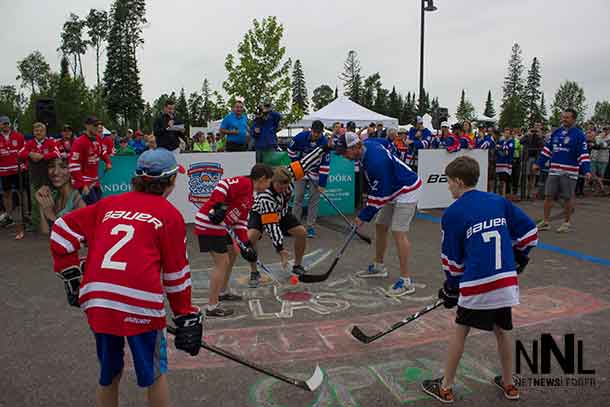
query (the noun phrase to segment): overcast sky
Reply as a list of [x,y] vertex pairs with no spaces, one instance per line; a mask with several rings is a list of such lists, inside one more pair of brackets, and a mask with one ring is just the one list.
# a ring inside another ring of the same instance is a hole
[[[341,82],[337,79],[348,51],[352,48],[358,52],[364,76],[379,71],[384,87],[396,85],[398,92],[417,91],[419,74],[419,0],[311,0],[305,1],[253,0],[245,1],[147,0],[147,17],[150,23],[144,31],[145,45],[138,54],[145,100],[151,101],[162,93],[185,88],[187,93],[200,89],[203,78],[207,77],[214,89],[219,89],[226,76],[224,61],[227,53],[233,53],[254,18],[276,15],[285,28],[284,44],[289,57],[302,60],[310,98],[314,88],[324,83],[341,88]],[[544,91],[549,106],[558,84],[567,79],[576,81],[584,88],[590,112],[596,101],[610,98],[610,0],[436,0],[439,11],[426,14],[426,49],[425,86],[432,96],[438,96],[441,104],[454,112],[463,87],[477,111],[481,112],[487,92],[491,88],[497,108],[501,97],[501,88],[512,44],[517,41],[523,49],[524,63],[528,68],[534,55],[541,59]],[[83,17],[90,8],[109,9],[110,0],[0,0],[2,62],[0,66],[0,84],[16,84],[16,62],[35,49],[40,50],[54,70],[59,66],[58,46],[61,27],[71,11]],[[95,57],[90,51],[85,57],[87,83],[95,82]]]

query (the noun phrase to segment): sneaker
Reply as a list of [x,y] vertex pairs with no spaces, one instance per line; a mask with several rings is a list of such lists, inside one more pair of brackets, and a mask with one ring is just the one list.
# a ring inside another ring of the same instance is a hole
[[367,270],[358,271],[356,274],[357,277],[364,278],[383,277],[387,277],[388,275],[387,269],[383,263],[378,263],[374,262],[376,263],[369,264]]
[[397,297],[409,294],[413,294],[415,291],[415,287],[412,283],[408,283],[404,281],[401,277],[396,283],[389,288],[388,293],[389,296]]
[[243,297],[239,295],[229,292],[227,292],[227,293],[219,295],[219,301],[226,301],[230,302],[243,301]]
[[315,238],[316,234],[315,230],[313,226],[308,226],[307,229],[307,237],[310,238]]
[[454,403],[454,397],[453,392],[451,388],[446,389],[442,388],[442,383],[443,377],[431,380],[424,380],[421,385],[422,390],[426,393],[435,398],[443,403]]
[[250,273],[250,277],[248,285],[251,288],[256,288],[259,286],[260,282],[260,273],[258,272],[253,272],[255,273]]
[[217,317],[221,318],[225,317],[228,317],[234,314],[234,311],[230,309],[224,309],[217,306],[217,307],[211,310],[210,309],[206,309],[205,313],[207,318],[208,317],[214,318]]
[[520,394],[518,389],[514,384],[506,385],[503,384],[501,376],[496,376],[493,381],[503,392],[505,397],[506,398],[510,400],[517,400],[520,398]]
[[15,223],[13,219],[8,216],[7,216],[1,221],[0,226],[3,227],[9,227],[15,225]]
[[306,272],[305,268],[301,265],[294,265],[292,269],[292,273],[298,275],[302,275],[306,273]]
[[536,225],[539,232],[540,231],[545,231],[550,230],[550,224],[544,221],[545,220],[539,220]]
[[565,222],[561,224],[561,225],[557,230],[556,229],[557,233],[566,233],[570,231],[571,224],[567,222]]

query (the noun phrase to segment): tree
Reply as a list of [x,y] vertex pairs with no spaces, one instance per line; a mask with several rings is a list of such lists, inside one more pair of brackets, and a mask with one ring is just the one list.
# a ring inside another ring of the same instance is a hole
[[212,115],[210,119],[215,120],[221,119],[229,113],[229,109],[226,102],[218,91],[213,91],[212,94],[213,102],[211,106],[211,111]]
[[294,65],[292,77],[292,104],[298,106],[301,112],[307,115],[309,106],[307,91],[304,74],[302,66],[301,61],[297,59]]
[[350,50],[344,64],[344,72],[340,74],[339,78],[344,82],[344,94],[350,98],[353,101],[357,103],[361,103],[361,100],[363,91],[362,86],[362,78],[360,72],[360,63],[356,51]]
[[431,113],[431,108],[430,95],[423,88],[423,92],[420,99],[418,100],[417,109],[417,115],[422,116],[427,113]]
[[314,89],[312,98],[313,106],[314,110],[318,110],[322,108],[331,102],[336,98],[333,93],[333,91],[331,87],[325,84],[323,84]]
[[373,109],[374,111],[381,114],[386,115],[388,114],[389,106],[389,90],[381,87],[376,90],[375,104],[374,102]]
[[3,115],[7,115],[13,122],[18,122],[25,108],[25,98],[22,94],[18,92],[15,86],[9,86],[0,86],[0,111]]
[[530,68],[528,72],[526,86],[524,92],[524,107],[528,124],[543,120],[540,110],[540,100],[543,92],[540,90],[541,84],[540,64],[537,58],[534,57]]
[[182,120],[187,128],[190,126],[190,116],[187,102],[185,94],[184,88],[181,88],[180,94],[176,104],[176,114],[178,118]]
[[456,110],[456,118],[460,121],[468,120],[470,121],[475,118],[475,111],[474,107],[470,101],[466,99],[465,90],[462,90],[461,95],[460,102]]
[[496,113],[494,106],[494,101],[493,103],[492,97],[491,90],[488,91],[487,99],[485,105],[484,112],[484,116],[491,118],[495,117]]
[[152,132],[153,128],[154,118],[154,112],[152,106],[147,101],[144,106],[143,112],[140,121],[140,126],[141,130],[148,134],[148,133]]
[[381,88],[381,81],[379,72],[369,76],[365,79],[359,103],[368,108],[373,109],[376,100],[376,96],[377,90]]
[[551,107],[552,111],[552,115],[550,121],[553,126],[559,126],[560,122],[560,115],[565,109],[570,108],[574,109],[577,113],[577,122],[580,123],[584,122],[584,117],[586,110],[586,98],[583,90],[575,81],[565,81],[560,86],[556,93]]
[[253,19],[253,26],[244,36],[243,40],[238,44],[237,55],[228,54],[224,63],[229,77],[223,83],[223,87],[231,98],[239,96],[246,97],[245,104],[247,111],[253,112],[260,101],[268,101],[274,105],[276,110],[283,112],[289,111],[291,87],[290,78],[291,58],[285,59],[286,49],[281,43],[283,38],[284,28],[274,16],[265,18],[261,21]]
[[601,123],[610,124],[610,101],[598,101],[595,105],[592,120],[595,122]]
[[205,117],[204,108],[203,98],[198,92],[194,92],[189,95],[187,104],[190,117],[190,122],[191,126],[199,127],[204,126],[207,124]]
[[22,87],[30,86],[32,96],[47,89],[51,73],[49,64],[46,61],[43,55],[38,51],[34,51],[27,56],[22,60],[17,62],[19,74],[15,79],[23,81]]
[[390,117],[399,118],[402,110],[403,106],[402,96],[396,92],[395,86],[393,86],[388,99],[388,112],[387,112]]
[[202,91],[201,95],[202,101],[201,122],[205,123],[209,122],[211,118],[212,108],[213,103],[211,99],[212,95],[211,90],[208,79],[205,77],[202,86]]
[[57,90],[54,95],[55,99],[55,106],[58,124],[69,124],[75,126],[81,125],[85,120],[87,116],[93,113],[97,114],[102,113],[92,109],[95,102],[91,96],[83,78],[79,76],[71,77],[69,73],[69,64],[67,57],[63,56],[61,64],[61,72],[58,78]]
[[546,123],[547,121],[547,110],[545,102],[545,98],[544,93],[541,94],[540,107],[540,115],[543,122]]
[[85,54],[89,43],[84,37],[83,32],[86,22],[85,20],[81,20],[79,16],[73,13],[71,13],[68,19],[64,24],[61,34],[61,44],[59,50],[66,56],[73,58],[72,66],[73,76],[77,76],[78,73],[83,78],[83,73],[81,55]]
[[87,29],[87,33],[90,39],[89,43],[94,49],[96,57],[96,63],[97,85],[101,85],[100,76],[100,58],[103,45],[106,40],[108,33],[108,13],[104,10],[91,9],[85,20],[85,22]]
[[144,106],[142,98],[142,87],[139,76],[139,71],[135,52],[137,47],[142,44],[141,33],[141,27],[146,21],[144,16],[145,10],[143,1],[135,0],[115,0],[111,8],[110,15],[111,27],[108,35],[107,60],[104,78],[104,92],[107,109],[113,121],[120,122],[123,126],[127,126],[131,123],[136,124]]
[[522,127],[526,112],[524,104],[523,94],[524,90],[523,75],[524,68],[521,56],[522,52],[519,44],[515,43],[512,48],[511,55],[509,61],[507,74],[504,79],[503,92],[503,96],[500,117],[500,127]]
[[415,94],[411,94],[411,92],[408,92],[403,108],[400,118],[400,122],[403,123],[414,124],[416,120],[417,113],[415,101]]

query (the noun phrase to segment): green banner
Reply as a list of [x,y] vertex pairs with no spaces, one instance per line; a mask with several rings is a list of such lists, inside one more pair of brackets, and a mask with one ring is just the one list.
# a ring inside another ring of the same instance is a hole
[[265,153],[264,151],[262,161],[263,163],[272,166],[285,166],[290,164],[291,160],[289,157],[287,152],[283,151],[270,151]]
[[[331,156],[330,172],[325,193],[344,214],[353,214],[355,210],[355,187],[354,162],[333,153]],[[322,196],[320,200],[319,213],[320,216],[335,216],[338,214],[330,204]]]
[[131,190],[131,180],[134,174],[138,156],[111,156],[112,165],[112,169],[105,173],[105,163],[100,161],[99,172],[101,179],[102,196],[107,196],[127,192]]

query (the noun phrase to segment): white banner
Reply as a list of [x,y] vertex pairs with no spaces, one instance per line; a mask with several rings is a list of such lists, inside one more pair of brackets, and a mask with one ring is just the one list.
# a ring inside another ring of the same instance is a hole
[[435,208],[445,208],[451,205],[454,201],[448,189],[447,178],[444,172],[447,165],[457,157],[465,155],[473,158],[479,163],[480,169],[480,175],[477,188],[482,191],[487,191],[488,177],[488,150],[463,150],[456,153],[449,153],[444,150],[419,150],[418,155],[418,174],[423,182],[422,192],[418,204],[418,208],[422,209]]
[[169,197],[169,201],[182,213],[186,223],[194,223],[194,217],[200,206],[208,200],[213,190],[220,179],[249,174],[252,167],[255,163],[255,152],[233,152],[231,153],[193,153],[181,154],[177,155],[178,163],[185,168],[187,174],[182,174],[177,177],[175,189]]

